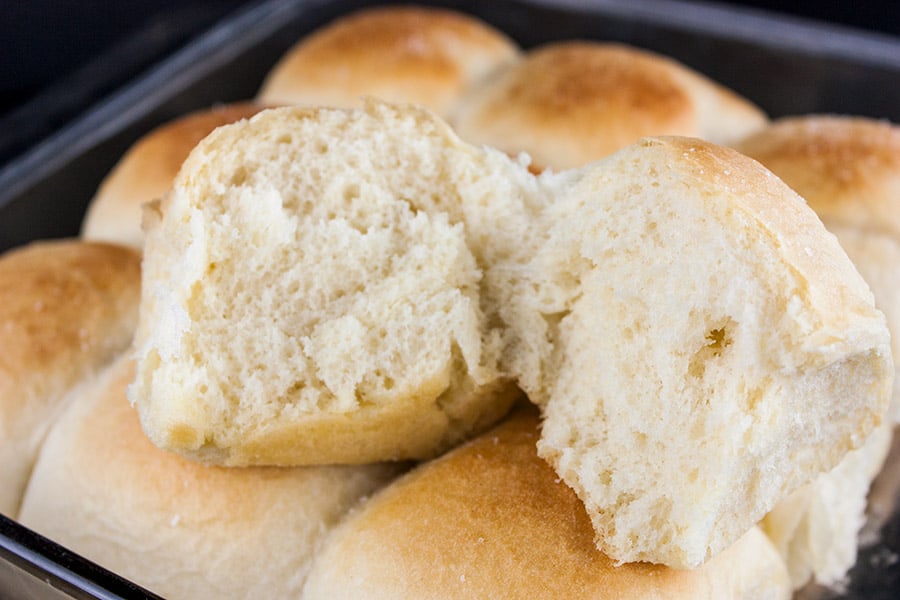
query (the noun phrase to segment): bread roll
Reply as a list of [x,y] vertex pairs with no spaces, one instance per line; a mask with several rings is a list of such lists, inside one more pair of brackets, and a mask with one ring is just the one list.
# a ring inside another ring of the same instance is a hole
[[263,108],[259,104],[237,103],[195,112],[160,126],[144,136],[129,149],[103,181],[89,206],[82,227],[82,237],[121,244],[141,250],[143,244],[143,234],[141,228],[142,205],[163,196],[170,188],[179,168],[195,145],[217,127],[251,116]]
[[510,402],[509,374],[544,411],[546,421],[540,451],[586,503],[602,551],[618,562],[651,561],[679,568],[696,567],[737,540],[785,495],[833,467],[883,420],[893,373],[884,318],[849,259],[800,198],[756,163],[726,148],[687,138],[651,138],[581,170],[537,177],[499,151],[464,144],[440,121],[421,109],[370,102],[362,110],[276,109],[213,133],[186,160],[160,223],[148,237],[138,350],[138,377],[131,391],[146,430],[160,446],[224,464],[354,462],[433,455],[503,414]]
[[314,562],[304,593],[306,599],[383,598],[520,598],[673,599],[677,598],[760,599],[790,598],[790,588],[784,565],[767,539],[755,527],[721,555],[695,571],[680,571],[648,564],[617,564],[596,550],[591,522],[578,498],[534,452],[539,433],[535,412],[522,410],[493,430],[442,457],[421,466],[378,493],[346,519],[328,539]]
[[[138,378],[130,392],[149,437],[161,447],[210,462],[233,465],[358,463],[432,456],[503,416],[518,393],[513,383],[498,370],[500,334],[480,308],[481,256],[474,256],[466,237],[497,236],[490,222],[469,231],[462,224],[463,213],[500,198],[510,204],[523,193],[503,181],[503,168],[532,177],[500,152],[482,152],[462,145],[445,124],[422,110],[372,103],[363,111],[316,109],[272,109],[240,124],[218,129],[194,150],[180,172],[161,221],[148,235],[138,347]],[[512,213],[506,235],[517,236]],[[487,176],[496,162],[493,187]]]
[[487,144],[513,154],[526,151],[539,167],[562,169],[579,166],[603,157],[648,135],[682,135],[700,137],[719,143],[737,140],[765,124],[766,116],[748,101],[671,59],[647,51],[616,44],[582,41],[566,41],[548,44],[526,53],[519,62],[488,79],[465,96],[449,119],[461,136],[471,143]]
[[[739,150],[763,163],[803,196],[832,231],[871,287],[877,305],[884,311],[891,332],[895,371],[900,352],[900,209],[900,127],[868,119],[816,115],[783,119],[736,145]],[[812,579],[825,586],[839,582],[856,561],[857,537],[865,521],[866,498],[871,482],[881,468],[891,440],[892,423],[900,407],[900,387],[895,376],[891,419],[874,432],[863,448],[848,455],[840,465],[779,504],[763,523],[764,528],[785,556],[796,587]]]
[[206,598],[298,598],[314,552],[325,535],[348,508],[391,478],[398,469],[393,466],[228,469],[202,466],[157,449],[143,435],[136,414],[126,399],[125,388],[134,377],[133,364],[125,357],[77,395],[47,437],[23,503],[20,520],[25,525],[76,552],[170,600]]
[[36,243],[8,252],[0,258],[0,417],[0,512],[14,519],[37,453],[48,429],[61,410],[68,392],[82,380],[92,375],[126,349],[131,341],[137,317],[140,259],[132,250],[109,245],[66,240]]
[[290,49],[269,74],[258,96],[261,102],[272,104],[290,104],[350,107],[358,105],[361,96],[372,96],[395,102],[421,103],[442,115],[474,84],[514,59],[519,49],[507,36],[476,18],[445,9],[407,6],[396,6],[365,9],[341,18],[314,32]]
[[[735,145],[738,150],[758,160],[800,194],[838,240],[871,288],[877,305],[885,313],[889,327],[893,334],[891,342],[895,365],[900,371],[900,126],[865,118],[813,115],[784,119]],[[900,419],[900,378],[895,378],[892,411],[895,420]]]
[[[696,567],[736,540],[788,493],[835,466],[847,451],[860,446],[885,415],[893,372],[884,316],[874,308],[871,293],[837,242],[794,192],[755,162],[729,149],[686,138],[647,139],[593,165],[552,208],[553,216],[533,265],[545,296],[511,294],[510,303],[530,303],[548,322],[537,341],[523,343],[512,369],[529,397],[543,405],[545,419],[539,451],[584,501],[597,530],[600,549],[621,562],[646,560],[680,568]],[[553,352],[542,358],[529,349],[549,334]]]

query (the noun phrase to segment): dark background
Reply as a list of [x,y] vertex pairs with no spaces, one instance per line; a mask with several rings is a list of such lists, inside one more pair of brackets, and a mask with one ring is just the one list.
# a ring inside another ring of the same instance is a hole
[[[97,100],[125,83],[223,17],[254,1],[247,0],[129,0],[118,2],[107,0],[0,0],[0,159],[2,163],[69,121]],[[731,4],[740,4],[900,36],[900,3],[896,0],[860,1],[856,2],[732,0]]]

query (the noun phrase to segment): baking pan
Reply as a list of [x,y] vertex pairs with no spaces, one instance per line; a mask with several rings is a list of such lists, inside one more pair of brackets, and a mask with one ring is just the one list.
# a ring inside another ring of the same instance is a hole
[[[673,0],[521,0],[444,2],[424,0],[418,4],[446,6],[474,14],[501,29],[526,48],[552,40],[580,38],[618,41],[664,53],[706,74],[759,104],[770,116],[824,112],[862,115],[900,122],[900,39],[753,10]],[[155,126],[197,108],[253,97],[270,67],[300,37],[340,15],[377,2],[354,0],[266,0],[239,10],[128,85],[98,103],[79,118],[7,164],[0,172],[0,251],[38,239],[77,235],[85,208],[102,178],[134,140]],[[0,595],[4,598],[151,598],[155,597],[11,521],[0,516]],[[900,516],[891,509],[883,526],[873,534],[879,541],[864,548],[845,588],[840,591],[804,590],[802,598],[900,599]],[[879,485],[882,500],[892,507],[896,496],[895,474],[889,468]]]

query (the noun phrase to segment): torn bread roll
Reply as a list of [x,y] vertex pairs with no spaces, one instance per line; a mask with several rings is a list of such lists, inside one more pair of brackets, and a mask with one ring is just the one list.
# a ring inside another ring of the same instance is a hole
[[127,401],[125,388],[133,379],[133,363],[125,356],[78,393],[48,435],[23,502],[20,519],[23,524],[149,590],[172,600],[202,598],[298,598],[314,553],[325,536],[349,507],[394,477],[399,467],[377,464],[355,467],[267,468],[234,469],[209,467],[183,459],[154,447],[141,431],[136,413]]
[[161,219],[148,236],[138,348],[138,376],[130,391],[149,437],[165,448],[225,464],[354,462],[434,455],[504,414],[515,393],[510,374],[545,412],[541,453],[585,502],[602,550],[617,562],[652,561],[679,568],[695,567],[736,541],[788,493],[833,467],[883,420],[893,373],[884,318],[849,259],[801,199],[760,165],[731,150],[683,137],[649,139],[581,170],[537,176],[499,151],[464,144],[444,123],[423,109],[370,101],[361,110],[275,109],[213,133],[186,160]]
[[[544,406],[544,427],[538,450],[585,502],[603,551],[621,561],[653,561],[680,568],[694,568],[731,544],[788,493],[835,466],[848,451],[861,446],[870,432],[884,420],[893,373],[887,328],[869,290],[841,248],[799,196],[759,164],[732,150],[692,138],[647,139],[593,165],[552,207],[533,265],[543,295],[511,292],[507,305],[527,305],[547,322],[543,330],[535,327],[513,355],[512,371],[530,398]],[[548,338],[544,357],[535,351]]]
[[353,511],[330,536],[315,560],[303,596],[309,600],[355,598],[506,598],[551,599],[572,597],[622,599],[674,598],[787,599],[791,594],[785,567],[771,543],[755,527],[704,567],[688,572],[650,564],[618,564],[597,550],[590,521],[581,502],[536,453],[535,444],[540,434],[536,411],[519,409],[503,424],[443,456],[421,466],[377,493],[364,505]]
[[648,51],[617,44],[582,41],[566,41],[548,44],[528,52],[515,64],[486,79],[463,98],[450,116],[450,121],[462,138],[472,143],[490,145],[514,155],[525,151],[539,168],[565,169],[579,166],[601,158],[646,136],[679,135],[698,137],[718,143],[732,142],[763,126],[767,120],[763,112],[745,99],[674,60]]
[[[232,465],[360,463],[434,456],[504,415],[519,391],[499,369],[500,331],[489,323],[480,303],[481,269],[466,237],[479,235],[462,224],[463,212],[499,197],[510,203],[519,191],[503,181],[504,168],[529,178],[527,170],[498,151],[480,152],[461,143],[445,124],[423,110],[371,102],[364,111],[293,108],[268,110],[241,124],[218,129],[191,153],[165,202],[161,222],[152,228],[147,239],[141,319],[136,345],[139,358],[137,379],[130,392],[149,436],[159,446],[205,461]],[[510,211],[509,243],[514,244],[516,213]],[[480,235],[501,238],[485,220]]]
[[92,376],[126,349],[131,342],[137,319],[140,277],[140,257],[131,250],[106,244],[66,240],[35,243],[9,252],[0,257],[0,387],[0,462],[3,466],[0,478],[0,512],[14,519],[39,448],[48,429],[62,410],[69,392],[83,380]]
[[[783,119],[736,145],[737,149],[763,163],[805,198],[829,230],[833,232],[872,290],[877,306],[884,311],[892,337],[895,371],[898,364],[900,319],[900,128],[889,123],[860,118],[815,115]],[[785,557],[796,588],[813,579],[824,586],[839,583],[856,561],[859,533],[866,519],[866,499],[870,484],[881,468],[890,445],[892,429],[900,404],[900,394],[895,376],[890,419],[873,432],[862,449],[850,453],[833,471],[824,474],[778,505],[761,525]]]
[[267,76],[258,97],[262,103],[347,107],[358,106],[362,96],[372,96],[389,101],[421,104],[444,116],[469,88],[515,58],[519,48],[506,35],[474,17],[454,11],[430,7],[394,6],[364,9],[341,18],[315,31],[292,47]]
[[217,127],[251,116],[263,109],[262,105],[250,103],[236,103],[194,112],[158,127],[141,138],[127,151],[104,179],[90,203],[82,227],[82,238],[121,244],[138,249],[142,249],[144,237],[141,227],[143,205],[160,198],[169,190],[181,165],[195,145]]

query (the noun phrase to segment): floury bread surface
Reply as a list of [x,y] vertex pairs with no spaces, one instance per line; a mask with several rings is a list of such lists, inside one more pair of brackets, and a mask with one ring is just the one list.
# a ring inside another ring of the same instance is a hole
[[[372,103],[363,111],[276,108],[237,126],[220,128],[197,147],[186,162],[164,207],[165,218],[148,235],[141,320],[137,343],[139,363],[137,380],[131,391],[149,436],[160,446],[210,461],[228,464],[284,464],[357,463],[432,456],[504,414],[519,391],[499,370],[502,331],[491,324],[481,305],[482,272],[478,266],[524,235],[515,225],[528,211],[511,209],[537,187],[527,170],[501,153],[477,150],[459,142],[446,125],[424,111]],[[492,224],[505,218],[508,228],[497,236]],[[492,210],[507,211],[491,219]]]
[[150,437],[165,448],[229,464],[359,462],[433,454],[500,416],[512,402],[512,377],[544,411],[545,424],[539,450],[585,503],[601,550],[618,562],[649,561],[680,568],[697,566],[741,537],[784,496],[835,464],[883,419],[892,372],[887,330],[866,286],[834,239],[794,193],[756,163],[730,150],[688,138],[651,138],[580,170],[537,176],[502,153],[461,143],[443,123],[423,110],[371,102],[362,111],[276,109],[213,133],[188,158],[147,245],[138,351],[138,377],[130,392]]

